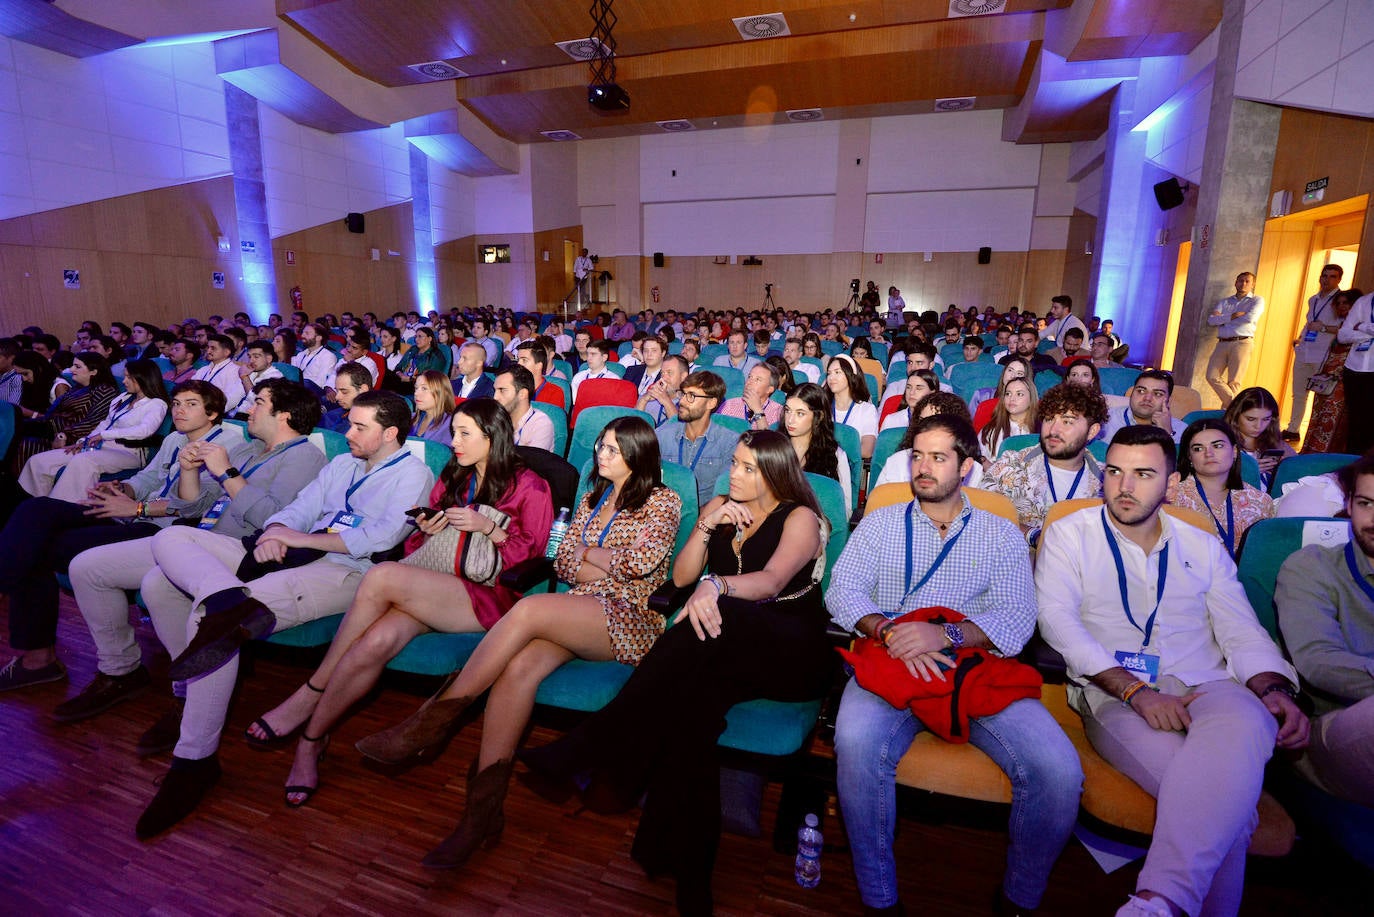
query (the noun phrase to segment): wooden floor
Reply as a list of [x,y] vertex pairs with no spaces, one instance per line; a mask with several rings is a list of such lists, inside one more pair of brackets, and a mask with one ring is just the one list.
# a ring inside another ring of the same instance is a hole
[[[507,830],[497,849],[479,853],[461,872],[441,873],[420,868],[419,859],[451,830],[463,805],[463,774],[476,749],[477,724],[468,726],[438,762],[392,779],[365,769],[351,743],[413,711],[417,696],[389,687],[339,729],[323,772],[324,788],[306,809],[287,809],[280,790],[289,764],[287,752],[259,753],[241,741],[243,727],[299,684],[306,670],[279,660],[258,660],[232,711],[220,753],[226,775],[198,812],[178,828],[146,844],[135,841],[132,826],[152,795],[169,757],[139,761],[133,750],[138,737],[167,704],[166,658],[145,626],[139,636],[158,688],[86,723],[62,726],[49,719],[52,707],[89,680],[95,668],[90,639],[70,599],[64,598],[60,639],[71,682],[0,695],[0,914],[445,914],[558,915],[667,914],[673,912],[670,880],[648,881],[629,856],[635,816],[605,817],[547,804],[515,783],[507,800]],[[963,915],[988,914],[1005,856],[1004,814],[928,798],[916,801],[921,817],[903,819],[897,844],[904,900],[912,914]],[[770,784],[765,800],[764,837],[724,836],[714,886],[721,915],[837,915],[862,913],[832,793],[823,822],[828,844],[822,884],[811,891],[794,885],[791,858],[773,853],[769,836],[779,788]],[[1341,902],[1367,899],[1368,886],[1354,894],[1353,876],[1298,857],[1277,864],[1252,862],[1245,915],[1368,913],[1370,908]],[[1077,842],[1071,842],[1056,867],[1042,914],[1111,914],[1132,885],[1133,867],[1106,876]],[[539,725],[530,741],[541,744],[557,734]]]

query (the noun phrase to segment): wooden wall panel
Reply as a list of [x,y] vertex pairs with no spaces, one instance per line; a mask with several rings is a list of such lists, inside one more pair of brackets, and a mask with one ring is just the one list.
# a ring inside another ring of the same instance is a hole
[[[273,246],[277,284],[277,307],[284,314],[291,312],[290,289],[301,286],[305,310],[311,314],[372,311],[381,316],[420,307],[417,295],[411,203],[405,202],[365,213],[365,233],[350,233],[342,219],[275,238]],[[288,249],[295,252],[296,264],[288,266],[286,256]],[[379,253],[379,261],[371,261],[370,252],[375,248]]]
[[[163,325],[189,317],[243,310],[245,301],[235,259],[218,251],[217,238],[224,234],[235,252],[238,245],[232,178],[222,177],[0,221],[0,333],[11,333],[35,323],[69,341],[80,321],[144,320]],[[64,289],[62,271],[70,268],[81,271],[81,289]],[[210,275],[217,270],[226,272],[226,288],[214,290]]]
[[[581,225],[576,225],[538,232],[533,234],[533,248],[536,301],[541,311],[554,311],[561,306],[562,299],[572,287],[572,275],[565,264],[564,253],[564,241],[573,241],[575,249],[581,249],[583,242],[583,233]],[[544,261],[543,254],[546,250],[549,254],[549,261]]]
[[1092,255],[1087,253],[1096,235],[1097,217],[1079,209],[1075,209],[1070,219],[1064,259],[1063,286],[1064,292],[1073,297],[1075,305],[1075,313],[1081,316],[1094,313],[1088,309],[1088,294],[1091,275]]

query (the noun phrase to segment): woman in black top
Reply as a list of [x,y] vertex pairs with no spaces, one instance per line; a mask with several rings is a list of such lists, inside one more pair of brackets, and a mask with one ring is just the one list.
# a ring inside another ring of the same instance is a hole
[[672,577],[680,588],[699,582],[674,624],[652,648],[615,699],[558,742],[520,755],[535,773],[530,782],[537,791],[556,798],[572,774],[593,770],[593,801],[599,787],[610,787],[622,806],[648,792],[631,855],[652,875],[671,872],[677,880],[678,909],[685,915],[711,913],[710,882],[720,831],[718,738],[725,729],[725,713],[736,703],[760,698],[796,702],[822,697],[829,685],[835,657],[825,637],[827,617],[819,584],[825,558],[820,510],[787,437],[774,430],[743,433],[732,460],[729,497],[716,497],[701,510],[699,527],[677,558]]

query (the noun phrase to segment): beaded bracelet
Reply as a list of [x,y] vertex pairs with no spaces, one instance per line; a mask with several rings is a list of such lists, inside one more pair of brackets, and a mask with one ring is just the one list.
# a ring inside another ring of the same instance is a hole
[[1141,691],[1146,689],[1150,686],[1146,682],[1138,680],[1129,686],[1123,691],[1121,699],[1122,703],[1129,706],[1132,698]]

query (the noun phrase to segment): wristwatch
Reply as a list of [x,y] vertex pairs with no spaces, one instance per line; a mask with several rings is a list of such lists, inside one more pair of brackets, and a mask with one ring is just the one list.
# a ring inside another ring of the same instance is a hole
[[1261,699],[1272,693],[1283,693],[1296,703],[1299,697],[1298,693],[1292,686],[1286,683],[1275,683],[1266,688],[1260,695]]
[[957,651],[964,646],[965,640],[962,630],[954,623],[946,623],[942,626],[945,637],[951,648]]
[[229,479],[240,477],[241,473],[239,469],[230,465],[222,475],[212,475],[215,481],[222,485]]

